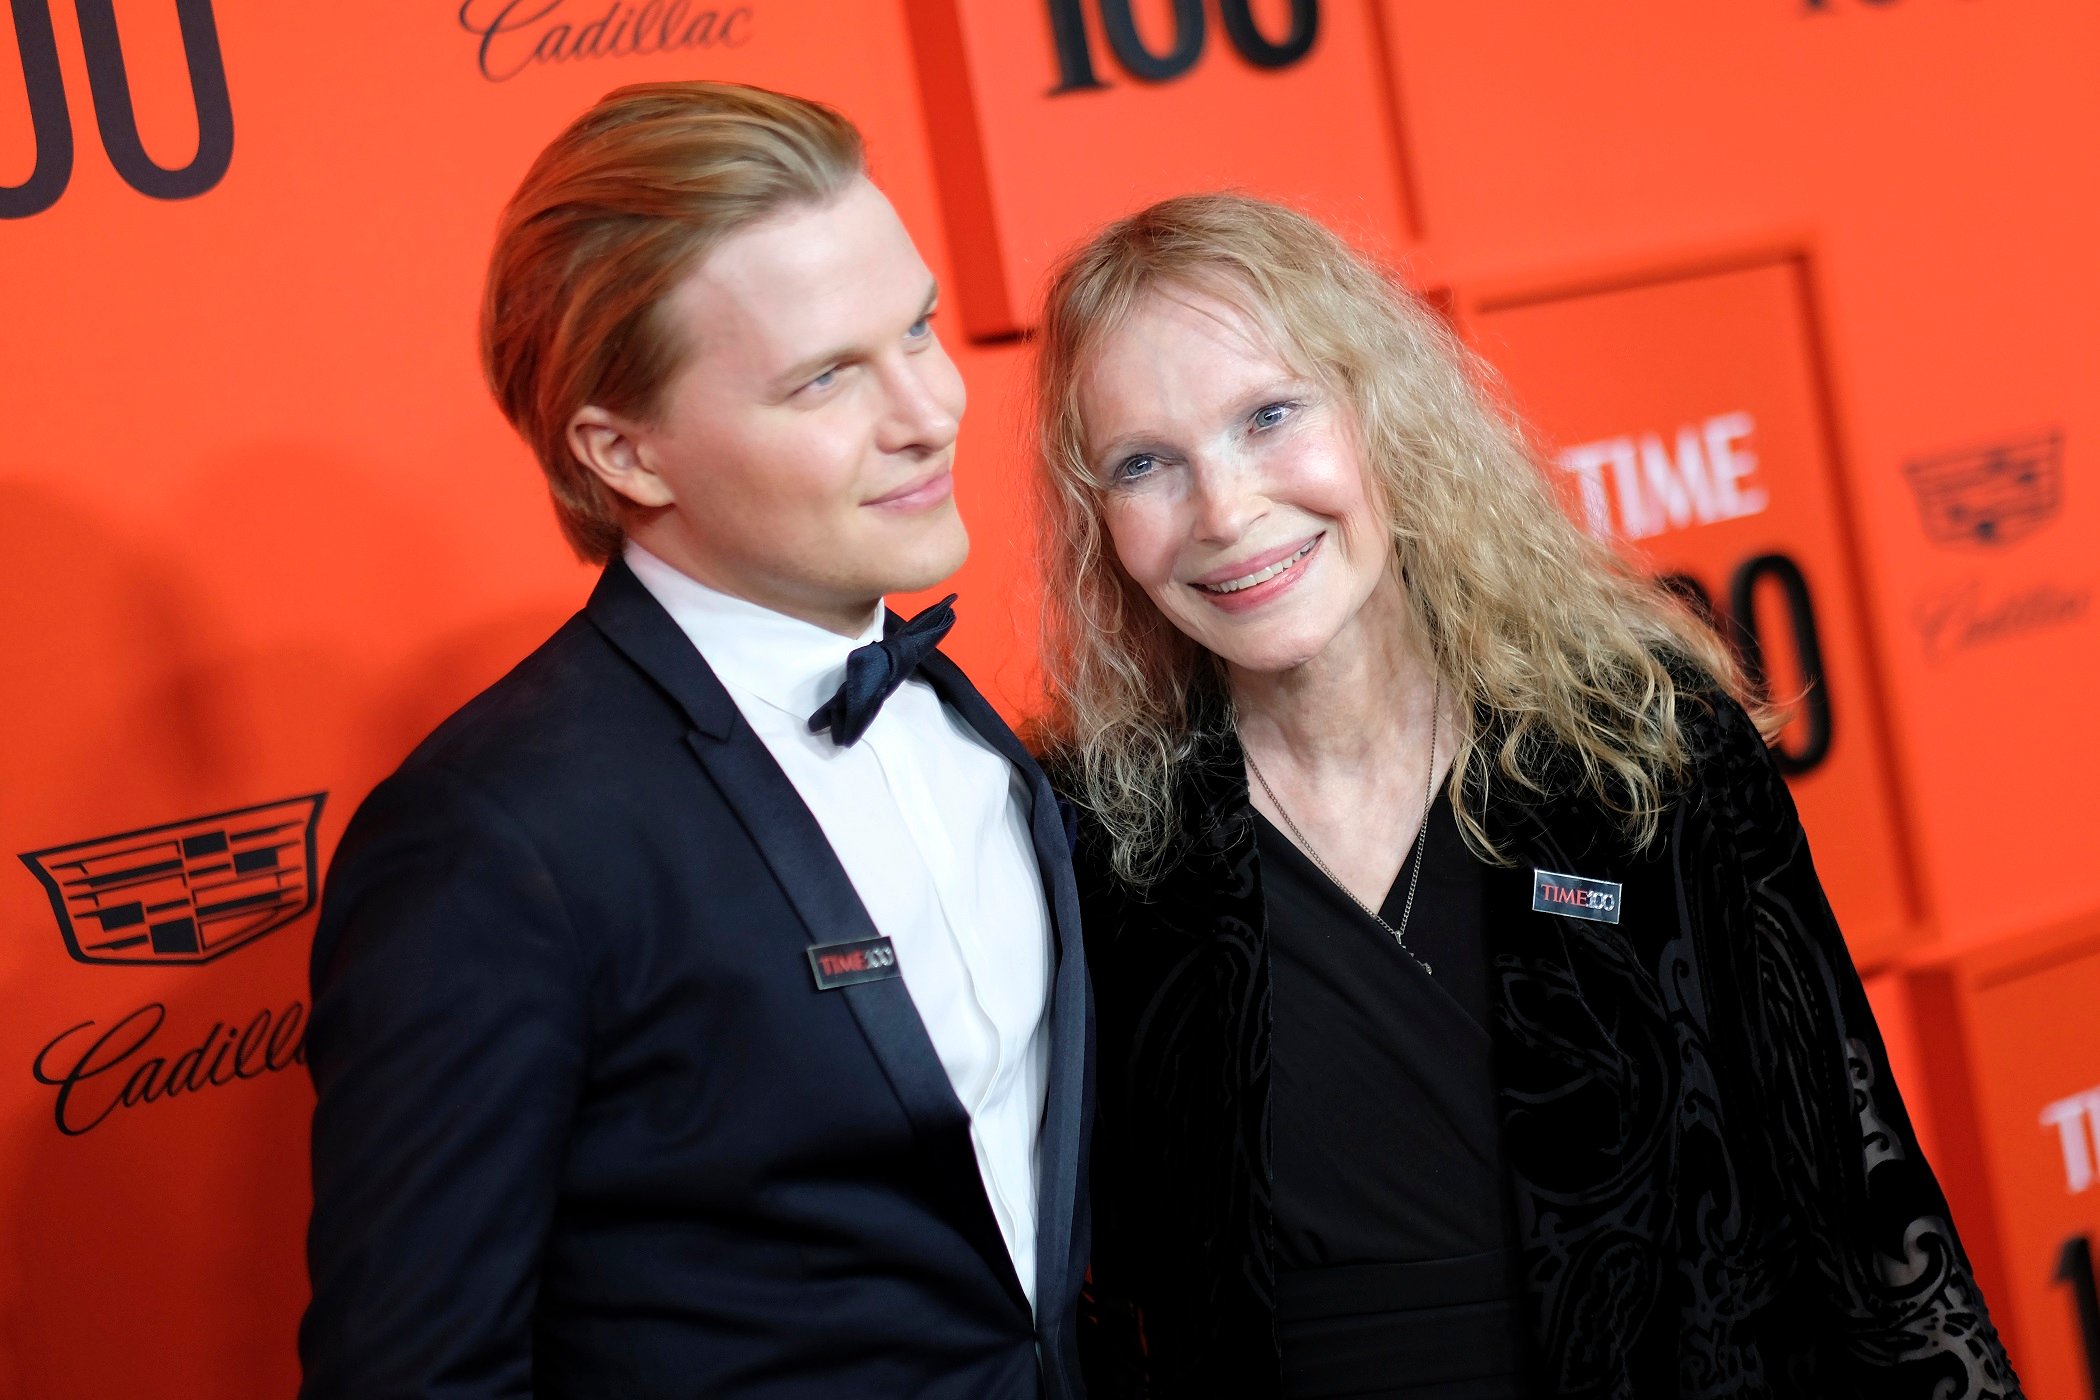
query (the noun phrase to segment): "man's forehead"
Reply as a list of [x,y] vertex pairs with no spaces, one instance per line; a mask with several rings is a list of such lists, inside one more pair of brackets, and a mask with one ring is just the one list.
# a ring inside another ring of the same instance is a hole
[[833,202],[784,211],[738,231],[712,250],[673,296],[673,311],[697,330],[703,344],[721,345],[760,372],[789,363],[832,342],[868,333],[925,295],[931,277],[905,229],[878,190],[862,180]]

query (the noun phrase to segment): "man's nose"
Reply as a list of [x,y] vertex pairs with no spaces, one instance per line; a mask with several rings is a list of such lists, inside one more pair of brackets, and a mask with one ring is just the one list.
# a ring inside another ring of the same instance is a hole
[[886,452],[934,455],[950,447],[958,436],[964,393],[960,375],[937,347],[915,355],[902,355],[881,370],[887,402],[877,444]]

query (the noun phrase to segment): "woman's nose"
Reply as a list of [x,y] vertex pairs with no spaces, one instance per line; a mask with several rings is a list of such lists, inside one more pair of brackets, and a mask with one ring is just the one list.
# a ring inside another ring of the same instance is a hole
[[1238,540],[1254,520],[1258,519],[1266,505],[1258,481],[1238,464],[1225,461],[1198,461],[1192,464],[1191,479],[1192,532],[1201,542],[1226,545]]

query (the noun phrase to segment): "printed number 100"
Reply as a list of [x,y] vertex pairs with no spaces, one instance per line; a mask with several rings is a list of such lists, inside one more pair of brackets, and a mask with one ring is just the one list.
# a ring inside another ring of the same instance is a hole
[[2090,1398],[2100,1400],[2100,1287],[2096,1287],[2092,1246],[2089,1237],[2082,1233],[2066,1239],[2059,1253],[2055,1279],[2070,1286],[2078,1316],[2084,1365]]
[[1828,758],[1833,738],[1833,719],[1819,627],[1806,576],[1797,562],[1784,553],[1766,553],[1744,560],[1732,573],[1727,599],[1719,604],[1696,577],[1685,573],[1666,574],[1657,581],[1684,599],[1736,645],[1749,680],[1760,691],[1768,690],[1767,639],[1758,619],[1757,598],[1766,589],[1775,590],[1784,609],[1801,691],[1798,698],[1801,721],[1797,738],[1774,747],[1773,756],[1782,772],[1794,777],[1813,771]]
[[[1205,0],[1172,0],[1172,36],[1164,50],[1151,47],[1137,28],[1130,0],[1092,0],[1116,63],[1133,78],[1156,83],[1177,78],[1197,63],[1206,48],[1207,21]],[[1219,16],[1234,49],[1253,66],[1272,69],[1286,67],[1305,56],[1317,38],[1319,0],[1289,0],[1289,27],[1280,39],[1265,34],[1252,15],[1252,0],[1218,0]],[[1059,68],[1059,81],[1052,94],[1106,87],[1095,71],[1092,43],[1087,27],[1083,0],[1046,0]]]

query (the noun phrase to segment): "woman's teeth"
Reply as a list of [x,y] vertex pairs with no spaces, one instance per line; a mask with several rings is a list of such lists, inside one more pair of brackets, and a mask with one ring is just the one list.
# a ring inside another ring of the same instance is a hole
[[1294,554],[1267,567],[1220,584],[1212,585],[1201,584],[1195,585],[1204,591],[1219,594],[1229,594],[1257,585],[1281,574],[1307,556],[1318,541],[1316,537]]

